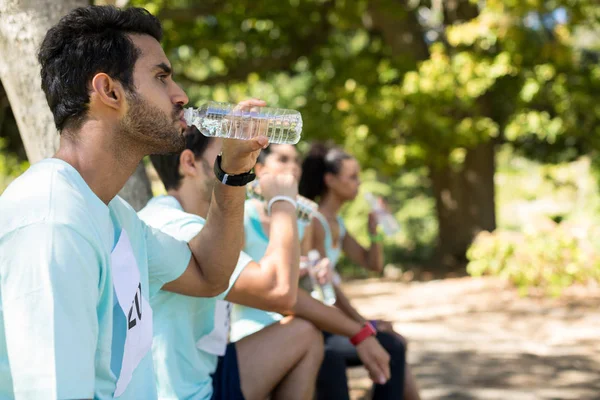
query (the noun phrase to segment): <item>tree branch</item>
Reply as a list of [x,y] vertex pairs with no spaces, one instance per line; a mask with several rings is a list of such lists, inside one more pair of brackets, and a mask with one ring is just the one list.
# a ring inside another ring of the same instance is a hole
[[441,4],[444,4],[443,8],[444,18],[445,25],[451,25],[468,21],[475,18],[479,15],[479,10],[477,5],[468,0],[449,0]]
[[412,54],[415,63],[429,58],[429,49],[424,37],[424,33],[413,10],[408,5],[406,0],[399,1],[381,0],[370,0],[368,7],[369,13],[373,23],[373,27],[381,33],[384,39],[391,48],[395,57],[401,54]]

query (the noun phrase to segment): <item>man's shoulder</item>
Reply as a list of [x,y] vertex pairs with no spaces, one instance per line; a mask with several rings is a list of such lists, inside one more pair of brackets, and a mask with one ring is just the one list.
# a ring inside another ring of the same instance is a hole
[[114,213],[120,216],[125,216],[130,218],[135,216],[137,219],[137,214],[134,208],[125,200],[121,197],[117,195],[109,204],[109,209]]
[[[12,183],[0,197],[0,237],[18,229],[35,224],[68,226],[77,231],[89,233],[90,227],[97,224],[96,219],[99,213],[102,214],[102,205],[100,200],[96,198],[94,202],[90,202],[90,194],[86,193],[82,184],[83,180],[73,176],[73,172],[60,163],[54,162],[49,162],[45,160],[34,165]],[[91,189],[87,189],[91,194]]]

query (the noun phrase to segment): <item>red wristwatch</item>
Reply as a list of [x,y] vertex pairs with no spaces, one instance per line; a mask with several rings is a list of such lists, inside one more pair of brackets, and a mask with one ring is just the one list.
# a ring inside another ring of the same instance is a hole
[[351,342],[355,347],[369,337],[372,336],[376,335],[377,332],[370,322],[366,322],[362,329],[355,335],[351,338],[350,339]]

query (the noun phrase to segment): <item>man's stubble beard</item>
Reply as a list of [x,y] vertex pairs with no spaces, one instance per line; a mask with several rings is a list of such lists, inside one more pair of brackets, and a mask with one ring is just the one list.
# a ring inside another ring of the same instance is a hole
[[176,125],[177,114],[182,108],[175,106],[173,110],[173,114],[169,116],[159,108],[154,106],[145,100],[138,94],[134,92],[126,95],[129,105],[129,109],[125,117],[120,121],[119,128],[121,137],[135,146],[135,152],[141,151],[144,155],[155,154],[165,154],[183,151],[185,147],[185,140],[181,131]]

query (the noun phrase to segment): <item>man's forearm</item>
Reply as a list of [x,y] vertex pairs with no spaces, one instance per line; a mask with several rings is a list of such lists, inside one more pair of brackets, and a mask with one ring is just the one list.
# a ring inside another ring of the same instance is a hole
[[360,323],[347,316],[339,308],[328,306],[313,298],[305,290],[299,289],[296,304],[292,310],[286,314],[295,315],[311,322],[318,328],[333,334],[351,337],[358,333],[362,327]]
[[351,304],[349,300],[345,295],[341,289],[336,285],[334,285],[336,296],[336,301],[335,306],[341,310],[345,314],[349,317],[361,324],[362,324],[366,321]]
[[216,182],[205,226],[196,237],[189,242],[191,251],[202,276],[207,283],[217,286],[227,286],[231,275],[234,270],[243,246],[244,236],[243,218],[244,214],[245,188],[229,186]]

